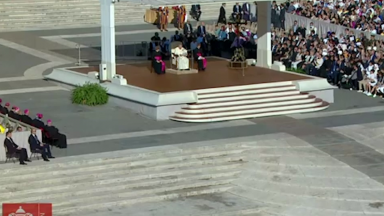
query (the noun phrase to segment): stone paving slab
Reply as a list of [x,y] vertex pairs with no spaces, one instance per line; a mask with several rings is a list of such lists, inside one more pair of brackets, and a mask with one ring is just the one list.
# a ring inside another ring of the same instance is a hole
[[29,88],[33,88],[37,86],[40,87],[57,86],[45,80],[25,80],[27,81],[22,81],[6,82],[2,82],[0,86],[0,91],[3,90],[18,89]]
[[20,51],[0,45],[0,54],[1,72],[0,76],[1,78],[8,77],[23,76],[24,72],[28,69],[36,65],[42,64],[47,62],[46,60],[31,56]]
[[[286,117],[277,117],[275,118],[267,119],[256,121],[258,123],[285,133],[292,134],[292,135],[304,140],[309,144],[318,149],[326,153],[336,159],[350,166],[372,178],[383,176],[384,170],[383,162],[384,160],[384,155],[376,151],[370,147],[362,144],[350,138],[336,132],[306,123],[302,121]],[[287,127],[288,125],[292,125],[292,127]],[[304,131],[309,133],[303,133]]]
[[351,125],[362,124],[370,123],[375,122],[380,122],[384,121],[384,111],[379,111],[377,112],[372,112],[356,114],[347,115],[343,115],[326,117],[303,119],[304,122],[322,127],[335,127]]
[[131,149],[147,147],[151,147],[174,144],[185,142],[195,142],[212,140],[246,137],[273,133],[269,130],[257,125],[249,125],[247,126],[242,126],[207,130],[201,131],[186,132],[180,133],[149,136],[129,138],[127,139],[122,139],[107,141],[86,143],[77,145],[70,145],[68,149],[62,150],[58,149],[54,149],[55,156],[64,156],[97,153],[108,151],[114,151],[126,149]]

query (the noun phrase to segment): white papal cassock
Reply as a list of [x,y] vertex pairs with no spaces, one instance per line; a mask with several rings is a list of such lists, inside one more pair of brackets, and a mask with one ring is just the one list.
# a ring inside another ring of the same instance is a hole
[[174,64],[175,65],[177,61],[177,69],[180,70],[184,70],[189,69],[189,59],[186,57],[188,54],[187,50],[183,48],[175,47],[177,48],[172,49],[172,54],[179,56],[172,59],[172,64]]

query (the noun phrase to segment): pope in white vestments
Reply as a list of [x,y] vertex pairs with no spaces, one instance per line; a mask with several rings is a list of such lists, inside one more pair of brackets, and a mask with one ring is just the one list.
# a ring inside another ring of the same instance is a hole
[[180,70],[185,70],[189,69],[189,59],[186,57],[188,54],[187,50],[182,47],[182,44],[179,45],[179,46],[173,49],[172,50],[172,54],[177,56],[174,57],[176,58],[173,58],[172,64],[176,64],[177,61],[177,69]]

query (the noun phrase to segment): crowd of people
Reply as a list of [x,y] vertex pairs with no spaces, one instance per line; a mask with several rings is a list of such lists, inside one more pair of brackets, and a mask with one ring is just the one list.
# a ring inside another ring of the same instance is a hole
[[[0,98],[0,113],[11,118],[11,121],[14,120],[21,122],[27,125],[31,126],[31,134],[25,142],[28,142],[32,153],[36,153],[41,154],[42,158],[47,162],[54,157],[53,157],[50,149],[50,145],[55,146],[59,148],[67,148],[67,140],[66,135],[60,133],[59,129],[52,124],[52,120],[49,120],[45,123],[43,120],[43,114],[37,113],[35,118],[30,117],[30,112],[27,108],[22,112],[20,108],[16,106],[11,106],[8,102],[3,105]],[[15,132],[22,132],[24,128],[19,125],[16,129],[9,125],[4,125],[6,128],[6,137],[4,141],[4,146],[6,149],[7,158],[13,157],[18,158],[21,165],[26,165],[26,162],[31,162],[27,154],[26,149],[21,147],[14,142],[11,135]],[[36,128],[42,130],[42,140],[40,140],[36,134]]]
[[[309,2],[294,2],[286,3],[279,5],[273,2],[273,10],[285,10],[285,12],[304,16],[311,19],[318,19],[347,27],[344,32],[338,35],[334,32],[327,32],[321,35],[312,23],[308,26],[300,26],[296,20],[292,27],[273,31],[273,44],[272,48],[273,60],[283,62],[286,67],[293,70],[315,76],[327,78],[330,83],[339,87],[358,91],[374,97],[378,95],[383,96],[384,90],[383,76],[384,70],[384,58],[383,54],[384,46],[384,42],[376,39],[376,34],[383,34],[383,11],[381,8],[381,1],[372,0],[363,1],[339,0],[337,1]],[[368,38],[364,33],[357,34],[355,30],[368,31],[372,34]]]
[[382,0],[361,0],[357,1],[353,0],[338,0],[334,1],[330,0],[325,0],[323,1],[307,1],[309,2],[301,1],[292,1],[288,6],[284,5],[280,8],[286,8],[287,13],[292,13],[312,19],[321,20],[330,23],[347,27],[353,29],[370,32],[371,33],[384,35],[384,11],[382,7]]
[[[326,0],[324,1],[293,1],[279,4],[272,1],[272,53],[274,61],[281,61],[290,70],[320,77],[327,78],[330,83],[341,88],[346,88],[363,92],[367,95],[375,97],[383,94],[384,87],[383,83],[384,61],[384,42],[376,39],[376,34],[383,34],[384,24],[383,20],[384,14],[381,1],[373,0],[358,1],[350,0],[340,0],[334,1]],[[257,47],[257,30],[252,23],[254,13],[250,8],[258,4],[238,3],[233,6],[232,13],[227,17],[224,3],[220,9],[219,23],[207,32],[204,23],[200,23],[194,30],[189,22],[184,25],[183,34],[177,32],[170,39],[155,37],[151,38],[154,44],[151,48],[159,47],[162,52],[168,53],[171,41],[180,41],[186,49],[192,50],[200,43],[204,54],[226,57],[230,57],[234,47],[241,46],[245,48],[246,58],[255,58]],[[319,33],[313,23],[308,26],[299,25],[296,20],[292,26],[286,27],[285,20],[285,13],[297,14],[312,19],[318,19],[347,27],[343,33],[338,35],[334,32]],[[245,20],[248,24],[243,24],[237,29],[231,20],[238,18]],[[367,37],[364,33],[357,34],[355,30],[368,31],[373,35]]]

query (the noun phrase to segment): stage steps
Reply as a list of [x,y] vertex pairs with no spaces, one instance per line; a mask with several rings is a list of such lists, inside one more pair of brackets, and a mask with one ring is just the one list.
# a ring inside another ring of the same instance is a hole
[[182,109],[169,118],[172,120],[186,122],[210,122],[230,120],[262,117],[319,111],[326,109],[329,105],[327,102],[306,93],[301,93],[291,81],[283,82],[232,87],[225,87],[212,89],[198,90],[196,91],[198,99],[197,103],[185,105]]
[[171,148],[160,151],[144,151],[139,149],[135,153],[130,150],[108,153],[96,154],[90,158],[83,158],[83,156],[58,159],[53,159],[50,163],[35,161],[24,167],[17,164],[6,164],[0,166],[1,177],[0,182],[0,199],[3,203],[38,202],[46,202],[53,203],[55,216],[74,215],[92,215],[115,208],[126,208],[134,204],[168,200],[185,197],[224,192],[231,188],[230,183],[235,180],[240,173],[240,167],[245,163],[242,153],[245,149],[239,143],[234,144],[224,144],[220,146],[203,146],[199,145],[184,147],[179,149]]
[[[100,26],[100,0],[37,0],[33,1],[27,0],[2,0],[0,3],[0,18],[2,21],[0,24],[0,31],[34,30],[37,29],[68,28],[94,26]],[[151,7],[148,5],[143,5],[126,1],[122,1],[115,4],[115,21],[116,25],[144,24],[144,18],[145,10]],[[206,20],[217,19],[221,3],[208,3],[206,4],[202,4],[202,12],[201,20]],[[189,12],[191,6],[190,4],[186,4],[188,10]]]

